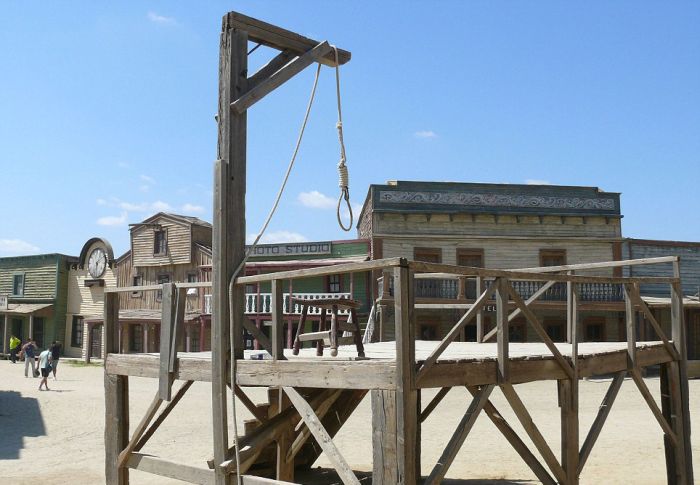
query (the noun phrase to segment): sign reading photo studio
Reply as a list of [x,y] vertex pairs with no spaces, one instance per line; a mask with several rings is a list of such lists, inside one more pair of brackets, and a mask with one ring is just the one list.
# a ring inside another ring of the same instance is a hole
[[327,255],[331,254],[332,246],[332,242],[304,242],[300,243],[270,244],[258,245],[251,256],[265,257],[290,256],[306,256]]

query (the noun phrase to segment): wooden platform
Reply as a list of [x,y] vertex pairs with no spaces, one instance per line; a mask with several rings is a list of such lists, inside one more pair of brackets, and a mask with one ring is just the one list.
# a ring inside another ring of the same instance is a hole
[[[246,359],[238,361],[237,384],[243,386],[271,386],[290,385],[302,387],[314,387],[356,389],[396,389],[396,342],[380,342],[365,345],[367,358],[358,360],[355,346],[341,346],[337,357],[317,357],[314,349],[302,349],[298,356],[293,356],[290,348],[285,350],[286,360],[250,360],[251,356],[260,352],[246,351]],[[444,387],[467,385],[483,385],[497,382],[497,350],[496,343],[452,342],[426,376],[417,383],[419,388]],[[565,374],[543,343],[510,343],[512,382],[519,383],[540,380],[554,380],[567,378]],[[590,342],[579,344],[579,377],[616,373],[628,369],[626,342]],[[145,354],[108,354],[105,371],[109,374],[158,378],[160,369],[159,353]],[[176,378],[182,380],[211,381],[211,353],[178,353]],[[662,342],[637,342],[637,357],[641,366],[661,364],[671,360]],[[421,364],[439,343],[434,341],[416,341],[416,362]],[[557,347],[566,359],[570,360],[572,344],[556,343]]]

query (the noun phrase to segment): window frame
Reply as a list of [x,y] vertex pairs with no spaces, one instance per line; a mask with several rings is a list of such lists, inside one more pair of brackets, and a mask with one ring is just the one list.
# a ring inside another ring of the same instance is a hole
[[[607,322],[605,316],[589,316],[583,319],[581,327],[582,331],[581,340],[583,342],[607,342],[607,333],[606,324]],[[589,340],[587,336],[587,329],[592,326],[596,326],[600,324],[601,330],[601,340]]]
[[[20,297],[24,296],[25,292],[26,274],[25,272],[14,272],[12,275],[12,296],[16,297]],[[17,287],[17,278],[20,278],[20,291],[18,292],[16,291]]]
[[460,266],[465,266],[460,264],[460,257],[479,257],[480,261],[480,265],[474,267],[484,268],[484,248],[457,248],[456,253],[456,263]]
[[[167,256],[169,248],[168,247],[168,232],[166,228],[163,228],[155,230],[154,231],[153,256]],[[158,235],[163,233],[163,244],[158,246]],[[163,251],[160,250],[162,246]]]
[[[442,255],[442,248],[436,247],[414,247],[413,256],[413,261],[425,262],[430,263],[441,264],[443,260]],[[424,255],[437,256],[438,261],[427,261],[424,259],[419,259],[419,255]]]
[[[545,318],[542,322],[545,331],[551,340],[555,343],[561,343],[567,341],[567,328],[566,321],[561,319],[551,318]],[[561,336],[559,340],[555,340],[555,336],[554,338],[549,331],[550,327],[561,327]]]
[[[142,286],[143,284],[143,275],[141,274],[137,274],[132,276],[132,286]],[[142,298],[144,292],[140,291],[133,291],[129,294],[133,298]]]
[[[156,284],[159,285],[163,285],[163,284],[172,282],[173,278],[171,273],[158,273],[156,276]],[[155,298],[156,302],[161,302],[162,300],[162,289],[156,291]],[[162,277],[167,277],[167,281],[161,281]]]
[[[540,267],[558,266],[562,266],[567,264],[567,253],[566,249],[549,249],[540,249],[539,254],[539,261]],[[556,258],[554,257],[562,258],[562,264],[550,265],[544,265],[544,258]]]
[[[335,274],[326,276],[325,287],[327,293],[334,293],[334,294],[343,292],[343,286],[344,279],[343,275],[339,274]],[[339,278],[337,282],[332,282],[331,279],[335,277]],[[337,284],[337,290],[332,290],[332,285],[334,285]]]
[[[71,347],[76,348],[82,348],[83,344],[84,326],[84,318],[79,315],[73,315],[71,325],[71,339],[70,343]],[[79,342],[76,337],[79,335]]]
[[422,340],[422,331],[423,327],[429,327],[433,329],[435,334],[435,338],[430,341],[440,341],[442,338],[441,325],[440,321],[436,321],[430,318],[424,318],[418,318],[416,322],[416,336],[418,340]]

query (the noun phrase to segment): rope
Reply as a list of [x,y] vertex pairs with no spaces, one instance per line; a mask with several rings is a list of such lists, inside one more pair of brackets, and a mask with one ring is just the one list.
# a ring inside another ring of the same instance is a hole
[[[309,118],[317,87],[321,68],[321,64],[318,64],[310,96],[295,147],[283,180],[276,197],[273,205],[265,221],[254,241],[247,251],[243,259],[234,272],[229,282],[228,288],[228,292],[230,319],[229,324],[233,329],[233,317],[234,313],[233,302],[234,283],[238,275],[243,269],[249,257],[253,253],[277,209],[295,162],[303,137],[306,126]],[[237,484],[241,485],[240,468],[240,456],[238,442],[236,403],[235,393],[233,399],[232,409],[234,425],[234,442],[235,452]],[[232,392],[234,392],[236,369],[236,358],[231,358],[231,376]],[[231,349],[233,353],[235,335],[231,331],[230,342]]]
[[[337,47],[333,45],[332,47],[334,51],[335,57],[336,89],[338,120],[336,124],[340,149],[340,160],[337,166],[338,169],[340,193],[337,204],[336,212],[338,224],[342,230],[348,232],[352,229],[353,221],[353,213],[349,198],[349,178],[348,169],[346,165],[346,152],[344,143],[340,86],[340,76],[338,51]],[[347,227],[343,224],[340,211],[341,205],[343,199],[345,200],[350,218]]]

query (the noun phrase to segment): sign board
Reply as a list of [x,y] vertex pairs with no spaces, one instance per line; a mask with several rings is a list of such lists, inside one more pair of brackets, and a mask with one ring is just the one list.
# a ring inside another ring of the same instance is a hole
[[306,256],[327,255],[331,254],[332,246],[332,242],[302,242],[300,243],[266,244],[256,246],[251,256],[260,257],[302,256]]
[[8,310],[8,296],[6,295],[0,295],[0,310]]

